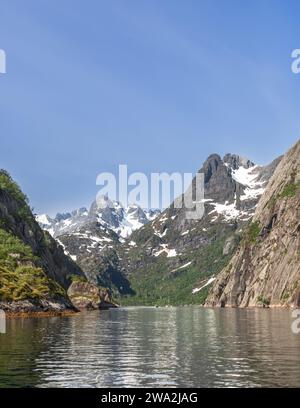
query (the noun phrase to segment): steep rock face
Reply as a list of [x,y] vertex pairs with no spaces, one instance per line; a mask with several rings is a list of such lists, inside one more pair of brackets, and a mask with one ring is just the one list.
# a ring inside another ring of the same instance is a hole
[[232,201],[235,195],[238,188],[237,182],[231,177],[231,172],[225,164],[219,155],[215,154],[208,157],[204,164],[202,168],[199,172],[204,173],[205,191],[205,196],[212,200],[217,202],[221,202]]
[[226,306],[241,307],[262,305],[267,306],[300,306],[300,141],[294,147],[290,149],[278,165],[270,181],[266,190],[260,200],[251,223],[245,232],[239,248],[229,264],[218,276],[206,301],[206,306]]
[[[124,272],[136,293],[135,299],[126,299],[126,302],[136,302],[153,304],[160,303],[165,304],[202,303],[207,295],[207,291],[217,275],[228,263],[240,239],[241,231],[253,215],[258,201],[267,184],[272,171],[278,164],[279,160],[272,165],[261,167],[255,165],[249,160],[236,155],[227,154],[222,160],[218,154],[212,154],[205,162],[199,172],[204,174],[204,199],[205,213],[201,219],[186,219],[186,208],[175,208],[174,203],[154,220],[132,234],[128,240],[123,244],[118,253]],[[195,195],[197,179],[192,181],[192,190]]]
[[0,188],[0,219],[4,228],[10,231],[15,235],[23,242],[31,247],[34,255],[38,256],[40,265],[44,268],[48,276],[56,281],[66,289],[70,282],[69,277],[72,275],[82,275],[82,271],[74,262],[64,254],[63,250],[50,235],[42,230],[31,213],[30,209],[26,203],[16,199],[6,190]]
[[78,281],[71,284],[68,290],[68,295],[74,305],[79,309],[103,309],[114,308],[118,306],[112,301],[111,296],[108,290],[103,288],[100,288],[90,283],[86,282],[80,282]]
[[[73,261],[64,254],[63,250],[50,235],[42,230],[36,221],[27,203],[26,198],[17,185],[5,171],[1,170],[0,175],[0,285],[1,301],[5,301],[8,309],[21,309],[28,307],[32,312],[35,307],[37,311],[53,306],[53,310],[57,309],[55,303],[60,303],[62,308],[73,308],[67,297],[65,291],[71,282],[72,275],[82,276],[83,272]],[[13,300],[18,302],[31,301],[31,306],[27,302],[27,306],[21,303],[8,303]],[[5,307],[2,302],[1,307]]]
[[230,168],[232,168],[232,170],[236,170],[240,168],[240,167],[244,167],[246,169],[253,167],[255,164],[247,158],[235,154],[231,154],[229,153],[224,156],[224,163],[229,165]]

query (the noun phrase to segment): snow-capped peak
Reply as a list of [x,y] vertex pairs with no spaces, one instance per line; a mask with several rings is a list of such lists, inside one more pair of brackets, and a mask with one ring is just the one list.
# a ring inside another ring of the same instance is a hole
[[37,222],[42,226],[51,226],[53,221],[54,220],[49,217],[49,216],[45,214],[40,214],[42,215],[37,215],[36,218]]
[[153,213],[151,213],[151,219],[148,215],[143,209],[136,204],[131,204],[125,209],[119,202],[115,201],[111,201],[106,198],[100,198],[100,209],[98,206],[97,213],[98,221],[103,225],[111,229],[118,235],[123,238],[126,238],[130,236],[132,232],[140,228],[147,223],[153,218]]
[[131,204],[125,209],[120,202],[111,200],[107,196],[98,197],[91,207],[89,211],[85,208],[78,209],[69,213],[59,214],[53,219],[49,217],[45,214],[39,215],[36,218],[42,228],[48,230],[54,237],[58,237],[64,234],[74,233],[86,225],[93,223],[97,223],[102,230],[113,230],[120,238],[126,238],[130,236],[133,231],[140,228],[147,223],[152,220],[160,213],[159,210],[149,210],[145,211],[136,204]]

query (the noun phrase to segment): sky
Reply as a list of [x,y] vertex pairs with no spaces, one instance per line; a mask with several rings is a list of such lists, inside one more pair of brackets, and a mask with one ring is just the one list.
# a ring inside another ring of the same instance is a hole
[[260,164],[266,164],[284,152],[300,138],[300,76],[291,72],[291,50],[300,48],[299,1],[255,0],[248,2],[237,0],[84,0],[0,0],[0,48],[6,52],[7,73],[0,76],[0,167],[9,171],[28,196],[35,212],[53,215],[57,212],[68,211],[90,204],[99,189],[96,185],[96,176],[102,172],[117,172],[119,164],[127,164],[129,172],[196,172],[210,153],[238,153]]

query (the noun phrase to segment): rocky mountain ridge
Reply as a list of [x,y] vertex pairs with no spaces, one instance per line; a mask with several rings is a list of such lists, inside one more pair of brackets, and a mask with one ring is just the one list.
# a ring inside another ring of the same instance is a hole
[[[82,208],[71,213],[59,214],[53,219],[44,215],[37,218],[44,231],[39,228],[27,206],[23,205],[24,200],[18,196],[7,198],[8,190],[0,186],[0,217],[4,230],[16,236],[31,249],[32,253],[38,256],[38,264],[32,261],[32,267],[40,267],[51,280],[63,288],[69,288],[71,277],[77,275],[80,280],[72,285],[77,288],[73,294],[79,304],[106,304],[111,291],[124,304],[177,304],[190,303],[201,304],[206,300],[208,305],[219,306],[245,306],[275,304],[298,304],[298,226],[299,214],[294,211],[299,207],[298,196],[299,174],[299,143],[286,158],[279,157],[267,166],[258,166],[248,159],[235,154],[227,154],[222,158],[216,154],[210,155],[199,171],[204,177],[204,216],[198,219],[186,218],[186,207],[177,208],[174,201],[164,212],[146,212],[134,205],[124,209],[120,203],[111,201],[103,196],[100,203],[93,203],[89,210]],[[273,264],[268,255],[269,247],[276,263],[287,270],[282,281],[277,270],[275,279],[266,265]],[[195,197],[198,180],[195,176],[189,189]],[[258,263],[264,267],[258,280],[254,271]],[[292,225],[293,233],[290,238],[285,229],[287,225]],[[281,258],[276,247],[285,244]],[[18,256],[12,255],[14,266],[18,266]],[[1,272],[7,285],[7,271]],[[281,262],[286,252],[288,256],[283,266]],[[264,248],[263,255],[259,249],[259,242]],[[245,235],[249,241],[245,247]],[[56,243],[49,233],[55,236]],[[37,271],[38,280],[42,278]],[[294,252],[292,257],[289,248]],[[3,242],[8,239],[3,236]]]
[[65,214],[59,214],[53,219],[44,215],[37,216],[37,220],[44,229],[53,235],[69,257],[81,267],[90,282],[101,287],[106,287],[118,294],[133,294],[129,281],[123,273],[123,268],[119,254],[120,249],[128,237],[136,230],[140,228],[155,218],[161,212],[158,210],[151,210],[145,211],[137,205],[133,204],[125,208],[118,202],[110,200],[106,197],[100,197],[97,201],[93,202],[89,211],[84,208]]
[[144,210],[136,204],[132,204],[125,208],[118,201],[113,201],[108,198],[103,196],[98,199],[98,202],[93,202],[89,210],[83,207],[68,213],[58,213],[54,219],[45,214],[37,215],[36,218],[42,228],[50,233],[55,238],[65,234],[70,234],[77,231],[86,225],[98,222],[102,228],[115,232],[119,237],[124,239],[130,236],[133,231],[140,228],[147,223],[153,220],[160,212],[159,210]]
[[257,206],[252,222],[248,227],[237,251],[227,267],[218,276],[206,301],[206,306],[230,306],[234,307],[259,306],[300,306],[300,141],[294,146],[290,149],[279,164]]
[[[64,250],[82,269],[90,282],[102,287],[107,287],[117,295],[121,295],[123,302],[148,304],[167,303],[202,303],[211,284],[220,270],[227,264],[239,242],[241,230],[253,216],[258,201],[280,159],[275,160],[269,166],[258,166],[248,159],[235,154],[228,154],[222,159],[217,153],[209,156],[199,171],[204,174],[205,190],[205,197],[204,201],[205,213],[203,218],[198,220],[186,219],[186,208],[175,208],[174,203],[162,213],[148,215],[136,205],[125,210],[120,204],[103,197],[100,207],[94,202],[89,211],[84,208],[72,213],[59,214],[54,221],[44,217],[39,217],[40,223],[52,233]],[[190,187],[194,192],[196,188],[196,177]],[[132,227],[134,219],[136,228]]]
[[[154,220],[132,234],[122,247],[122,252],[118,257],[122,258],[123,272],[128,278],[136,295],[136,298],[127,298],[126,301],[152,304],[163,303],[161,304],[201,303],[205,298],[208,290],[215,277],[229,261],[240,239],[241,231],[253,215],[257,204],[270,178],[281,158],[276,159],[269,166],[258,166],[249,160],[236,155],[228,154],[222,159],[219,155],[213,154],[208,157],[199,172],[204,174],[204,202],[205,212],[203,218],[196,220],[186,219],[186,208],[175,208],[174,203]],[[195,192],[197,180],[195,176],[191,188]]]

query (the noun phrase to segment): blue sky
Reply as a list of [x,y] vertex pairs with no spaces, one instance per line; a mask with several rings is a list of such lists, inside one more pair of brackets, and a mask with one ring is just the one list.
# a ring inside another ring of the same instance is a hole
[[20,184],[37,212],[46,212],[53,215],[56,211],[71,210],[91,202],[97,193],[96,176],[100,171],[116,172],[118,164],[128,164],[129,171],[154,172],[195,172],[210,153],[240,153],[259,163],[267,163],[283,152],[300,137],[300,76],[291,72],[291,53],[294,48],[300,48],[299,1],[260,0],[248,2],[237,0],[154,0],[150,1],[132,0],[0,0],[0,49],[5,49],[7,56],[7,74],[0,76],[0,167],[7,169]]

